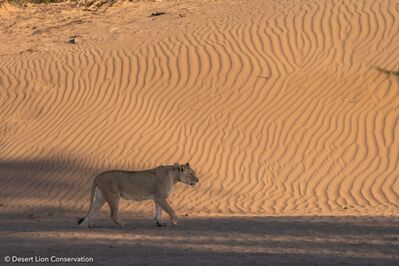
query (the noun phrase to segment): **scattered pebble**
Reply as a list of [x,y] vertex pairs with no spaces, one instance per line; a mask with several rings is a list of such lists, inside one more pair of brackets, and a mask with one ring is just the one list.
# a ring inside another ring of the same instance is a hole
[[66,42],[67,43],[72,44],[76,44],[76,40],[74,39],[77,37],[74,36],[72,36],[68,38]]
[[151,17],[158,16],[166,14],[165,12],[161,11],[154,11],[156,12],[152,12],[150,16]]
[[35,28],[32,32],[32,35],[42,34],[40,33],[44,32],[40,29]]

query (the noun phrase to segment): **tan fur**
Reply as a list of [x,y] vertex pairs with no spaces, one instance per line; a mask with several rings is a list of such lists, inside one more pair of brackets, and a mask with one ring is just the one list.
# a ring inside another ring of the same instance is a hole
[[177,217],[174,211],[167,201],[172,189],[177,182],[181,182],[194,187],[199,181],[194,171],[189,164],[181,165],[176,163],[175,165],[161,166],[152,169],[141,171],[128,171],[114,170],[101,173],[96,176],[91,187],[90,206],[87,216],[79,220],[79,224],[83,226],[91,226],[89,222],[95,212],[99,210],[106,201],[110,207],[111,217],[115,223],[122,227],[123,225],[118,216],[120,198],[139,201],[144,200],[154,200],[155,204],[157,226],[165,226],[161,222],[161,209],[167,212],[173,225],[177,225]]

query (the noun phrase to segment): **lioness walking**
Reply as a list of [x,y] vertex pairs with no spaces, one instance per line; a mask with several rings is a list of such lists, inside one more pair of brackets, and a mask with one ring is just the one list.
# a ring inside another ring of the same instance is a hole
[[139,201],[152,199],[155,203],[155,219],[158,226],[167,226],[161,220],[161,213],[163,209],[168,214],[173,225],[177,225],[177,217],[174,211],[167,201],[167,199],[173,187],[178,181],[194,187],[199,181],[194,170],[190,167],[189,163],[182,165],[176,163],[175,165],[161,166],[152,169],[141,171],[125,171],[115,170],[103,172],[97,175],[94,180],[91,188],[90,203],[90,207],[88,213],[85,217],[79,219],[79,225],[86,227],[91,227],[90,221],[94,214],[107,202],[110,208],[112,220],[121,227],[124,227],[118,216],[120,198]]

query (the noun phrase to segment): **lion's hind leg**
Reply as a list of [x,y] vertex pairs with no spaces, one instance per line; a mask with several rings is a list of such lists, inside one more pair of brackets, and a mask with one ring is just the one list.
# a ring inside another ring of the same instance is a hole
[[167,225],[166,223],[162,223],[161,221],[162,217],[162,210],[161,206],[157,203],[155,201],[155,215],[156,225],[159,227],[166,227]]

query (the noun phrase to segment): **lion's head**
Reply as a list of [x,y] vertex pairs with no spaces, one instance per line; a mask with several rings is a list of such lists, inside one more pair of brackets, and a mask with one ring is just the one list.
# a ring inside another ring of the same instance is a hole
[[182,165],[176,163],[176,166],[178,170],[179,174],[179,181],[190,186],[195,187],[199,181],[198,177],[196,175],[195,171],[191,168],[189,163],[187,162],[186,164]]

